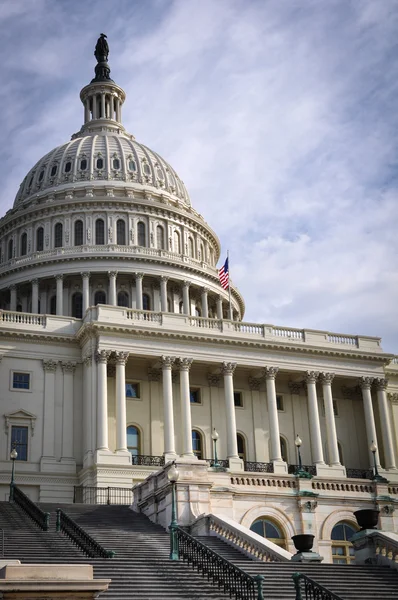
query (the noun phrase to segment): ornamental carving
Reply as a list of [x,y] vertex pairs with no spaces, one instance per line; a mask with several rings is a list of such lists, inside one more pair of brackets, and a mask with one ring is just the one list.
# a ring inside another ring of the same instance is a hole
[[175,362],[176,358],[175,357],[167,356],[162,356],[160,360],[161,362],[162,367],[164,370],[169,369],[171,370],[172,367]]
[[250,376],[248,379],[249,386],[250,390],[255,391],[259,391],[261,383],[261,379],[252,377]]
[[191,367],[193,360],[194,359],[188,358],[181,358],[177,359],[177,364],[181,372],[182,371],[189,371]]
[[141,273],[135,273],[135,279],[138,280],[142,280],[144,275]]
[[359,384],[362,390],[370,390],[373,382],[373,378],[371,377],[361,377],[359,381]]
[[219,385],[220,381],[220,376],[217,374],[208,373],[207,377],[209,385],[213,387],[217,387]]
[[127,362],[129,355],[129,353],[128,352],[118,351],[115,353],[116,364],[123,365],[125,365]]
[[111,351],[109,350],[100,350],[98,351],[97,351],[95,356],[97,363],[99,363],[106,364],[111,354]]
[[114,363],[110,364],[108,362],[107,367],[107,377],[111,378],[115,378],[116,376],[116,366]]
[[55,275],[57,276],[55,277],[57,281],[62,281],[63,279],[63,275],[61,274],[57,274],[59,275]]
[[110,279],[115,279],[117,275],[117,271],[108,271],[108,275]]
[[384,391],[387,389],[388,383],[388,379],[386,378],[377,378],[374,380],[375,386],[377,391]]
[[264,371],[264,375],[266,380],[275,380],[277,374],[279,369],[276,367],[265,367]]
[[57,368],[57,362],[53,360],[43,360],[42,362],[43,368],[45,372],[55,373],[55,372]]
[[83,358],[83,363],[85,366],[86,367],[91,367],[92,365],[92,357],[91,355]]
[[76,363],[72,362],[61,362],[61,366],[64,373],[65,374],[73,374],[76,368]]
[[161,379],[162,373],[160,369],[153,369],[149,368],[148,371],[148,381],[153,382],[157,382],[161,381]]
[[302,386],[301,382],[294,382],[290,381],[288,384],[291,394],[294,394],[299,395],[301,390]]
[[327,372],[322,372],[321,374],[320,372],[319,378],[320,382],[324,385],[331,385],[333,380],[336,374]]
[[391,516],[395,511],[395,507],[392,505],[386,505],[381,508],[381,510],[382,514],[386,516]]
[[90,277],[90,272],[82,272],[81,275],[82,278],[85,279],[89,279]]
[[306,373],[305,380],[307,384],[312,383],[316,383],[317,380],[319,375],[319,372],[313,371],[307,371]]
[[394,404],[398,404],[398,393],[388,393],[388,399]]
[[237,363],[229,362],[223,362],[222,365],[221,370],[223,375],[233,375],[237,365]]
[[318,504],[317,501],[313,500],[309,500],[302,502],[302,501],[298,503],[298,508],[300,512],[309,513],[314,513],[316,509]]

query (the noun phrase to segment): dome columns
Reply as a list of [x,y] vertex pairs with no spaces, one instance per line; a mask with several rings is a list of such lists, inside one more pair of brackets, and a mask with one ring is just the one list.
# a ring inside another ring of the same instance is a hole
[[63,275],[61,274],[56,276],[56,315],[58,316],[62,316],[63,314]]
[[[116,124],[118,130],[123,129],[121,122],[121,108],[125,98],[125,93],[120,87],[113,83],[102,82],[102,83],[94,83],[87,86],[82,90],[80,95],[84,108],[84,124],[81,131],[83,132],[88,129],[93,132],[93,127],[99,125],[98,121],[102,121],[106,120],[109,127]],[[99,127],[103,128],[103,122]]]
[[183,295],[183,314],[188,315],[190,315],[190,303],[189,292],[190,282],[186,280],[183,283],[183,289],[182,287]]

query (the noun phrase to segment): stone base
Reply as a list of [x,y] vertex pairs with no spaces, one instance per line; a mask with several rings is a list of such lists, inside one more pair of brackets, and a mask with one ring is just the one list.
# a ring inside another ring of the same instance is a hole
[[319,563],[323,561],[324,557],[320,556],[318,553],[314,552],[310,551],[312,552],[299,552],[292,556],[291,561],[295,562],[306,563]]
[[165,465],[170,462],[176,461],[180,457],[175,453],[164,453]]
[[96,450],[94,454],[94,463],[97,465],[120,466],[131,466],[132,462],[131,456],[130,452],[123,451],[119,451],[115,453],[109,450]]
[[58,462],[55,457],[50,457],[42,456],[40,460],[40,471],[42,472],[62,474],[76,474],[76,461],[71,458],[62,458]]
[[346,478],[346,468],[342,465],[332,465],[332,466],[324,464],[316,464],[316,472],[317,476],[321,477],[334,478]]
[[398,469],[394,469],[388,470],[380,469],[379,471],[380,475],[381,475],[386,478],[389,482],[396,483],[398,482]]
[[273,461],[272,460],[274,469],[274,474],[282,475],[286,475],[288,472],[288,467],[286,462],[282,461],[275,461],[277,460]]
[[232,472],[240,471],[244,471],[244,463],[242,459],[238,458],[229,458],[229,470]]

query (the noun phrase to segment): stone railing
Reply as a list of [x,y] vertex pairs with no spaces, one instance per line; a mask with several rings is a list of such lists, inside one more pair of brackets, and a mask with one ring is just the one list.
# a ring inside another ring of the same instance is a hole
[[279,546],[225,516],[221,517],[210,514],[198,518],[190,527],[190,531],[195,535],[210,535],[218,537],[235,547],[252,558],[265,562],[286,562],[291,560],[292,554]]
[[318,491],[344,492],[346,493],[351,492],[355,494],[361,493],[365,493],[369,494],[373,493],[374,489],[374,485],[371,483],[361,483],[337,482],[333,481],[329,482],[325,481],[312,481],[312,489]]
[[43,315],[13,311],[8,311],[0,310],[0,327],[16,331],[20,328],[26,331],[44,331],[48,333],[71,335],[75,334],[81,326],[81,320],[69,317],[50,315]]
[[234,476],[230,477],[230,483],[233,485],[240,485],[261,487],[265,487],[287,489],[297,489],[297,484],[295,478],[285,478],[274,476],[271,478],[255,476],[249,476],[245,475],[243,476]]
[[46,316],[42,315],[27,313],[8,311],[0,311],[0,322],[4,323],[8,323],[24,325],[32,325],[46,327]]
[[398,534],[390,532],[386,532],[377,530],[360,531],[353,536],[352,541],[355,552],[356,564],[369,564],[387,566],[398,570]]

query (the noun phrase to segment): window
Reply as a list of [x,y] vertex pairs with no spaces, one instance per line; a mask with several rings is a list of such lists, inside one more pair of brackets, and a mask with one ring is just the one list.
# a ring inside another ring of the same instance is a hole
[[84,171],[85,170],[87,169],[87,159],[82,159],[80,162],[80,170]]
[[283,461],[288,462],[287,444],[285,439],[281,436],[280,437],[280,442],[281,456]]
[[200,257],[198,257],[201,261],[205,261],[205,258],[204,247],[202,243],[200,245]]
[[[140,455],[140,433],[137,427],[133,426],[127,426],[127,445],[128,449],[133,457]],[[134,460],[133,463],[134,465]]]
[[30,390],[30,373],[18,372],[13,371],[12,387],[13,389],[17,389]]
[[55,225],[54,232],[54,246],[55,248],[62,247],[63,243],[63,227],[62,223],[58,223]]
[[51,297],[50,304],[50,314],[55,315],[56,315],[56,297],[55,295]]
[[27,233],[23,233],[21,237],[20,250],[20,254],[21,256],[25,256],[27,253]]
[[180,254],[181,252],[181,250],[180,235],[178,231],[175,231],[174,234],[174,252]]
[[79,246],[83,245],[83,221],[81,220],[77,220],[74,225],[74,244],[75,246]]
[[81,319],[83,315],[83,300],[82,293],[80,292],[76,292],[72,297],[72,317],[76,318]]
[[43,251],[44,247],[44,229],[43,227],[39,227],[37,230],[36,235],[36,251]]
[[244,462],[246,459],[246,448],[245,439],[243,435],[239,433],[237,433],[237,442],[238,454],[239,458],[243,460]]
[[121,307],[128,307],[129,305],[129,298],[128,293],[124,291],[120,291],[118,294],[117,299],[117,305]]
[[30,179],[28,187],[28,191],[29,191],[32,185],[34,177],[34,175],[33,173]]
[[338,414],[338,405],[336,400],[333,400],[333,408],[334,416],[338,416],[339,412]]
[[72,165],[71,161],[68,161],[65,165],[64,171],[66,172],[64,173],[69,173],[71,171]]
[[138,246],[146,246],[146,239],[145,224],[142,222],[138,222],[137,226],[137,230]]
[[131,158],[128,162],[128,169],[131,171],[135,172],[137,171],[137,167],[136,162],[132,159]]
[[188,239],[188,253],[190,257],[194,257],[194,243],[192,238],[190,236]]
[[266,518],[261,518],[254,521],[250,528],[253,531],[259,535],[266,538],[279,546],[286,549],[286,539],[278,525],[271,520]]
[[143,166],[143,170],[145,175],[149,175],[151,174],[151,170],[149,165],[146,163],[144,163]]
[[164,180],[164,176],[163,171],[159,168],[157,168],[157,175],[160,180]]
[[120,169],[120,160],[118,158],[114,158],[112,162],[113,168],[113,169],[117,170]]
[[158,225],[156,229],[157,248],[160,249],[164,249],[164,231],[162,226]]
[[143,310],[151,310],[151,303],[150,298],[148,294],[143,294]]
[[343,456],[342,446],[340,442],[337,442],[339,458],[340,463],[343,465],[344,465]]
[[104,245],[105,243],[105,227],[104,220],[102,219],[97,219],[95,225],[95,243],[98,245]]
[[57,171],[57,165],[53,165],[51,169],[50,176],[53,177],[56,175]]
[[284,405],[283,396],[281,395],[277,395],[276,398],[277,410],[280,411],[284,411]]
[[334,564],[351,564],[355,563],[355,558],[354,549],[350,541],[350,540],[357,530],[353,525],[343,521],[336,524],[332,531],[331,537],[332,543],[332,558]]
[[13,241],[11,238],[8,243],[8,260],[11,260],[13,257]]
[[125,384],[126,388],[126,398],[140,398],[140,384],[138,383],[132,383],[130,382]]
[[234,403],[235,407],[243,407],[243,401],[242,392],[234,392]]
[[18,455],[16,460],[21,461],[27,461],[28,457],[28,427],[24,426],[12,426],[11,431],[11,445],[10,452],[14,447]]
[[124,220],[120,219],[117,222],[117,244],[120,245],[126,245],[126,225]]
[[96,162],[96,168],[99,170],[103,169],[104,165],[104,162],[102,158],[98,158]]
[[94,304],[95,306],[99,304],[106,304],[106,295],[104,291],[100,290],[99,290],[95,293],[94,300]]
[[203,452],[202,437],[201,433],[196,430],[192,430],[192,440],[193,452],[195,456],[199,459],[203,459]]
[[194,404],[201,404],[201,398],[200,389],[198,388],[190,388],[190,402]]
[[40,172],[38,180],[40,183],[43,179],[44,175],[45,172],[44,169]]

